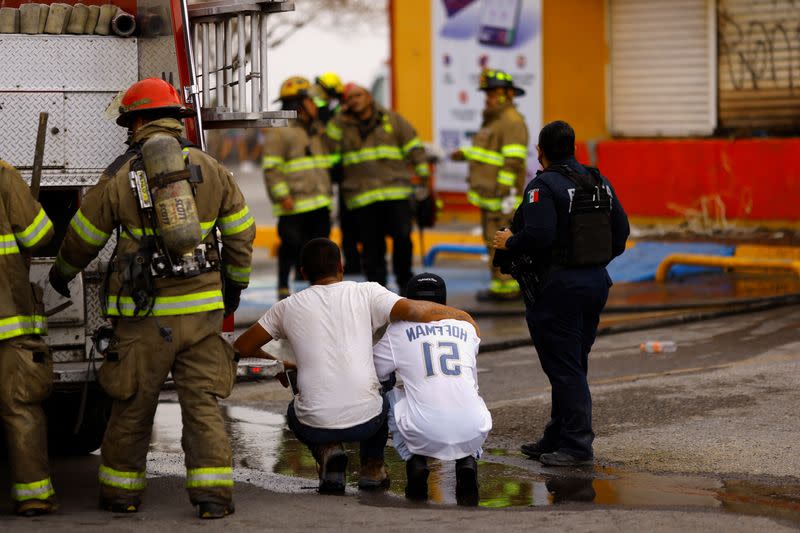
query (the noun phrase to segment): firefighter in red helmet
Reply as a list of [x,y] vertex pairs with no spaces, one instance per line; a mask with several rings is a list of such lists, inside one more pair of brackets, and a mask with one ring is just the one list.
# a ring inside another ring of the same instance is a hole
[[[99,473],[101,507],[114,512],[137,512],[146,483],[146,458],[160,389],[168,374],[173,377],[181,406],[188,493],[201,518],[220,518],[233,512],[232,494],[233,484],[231,448],[217,400],[230,395],[237,368],[232,348],[219,336],[223,315],[235,311],[250,275],[254,221],[233,175],[218,162],[185,139],[181,118],[192,113],[169,83],[151,77],[133,84],[123,96],[118,123],[131,129],[130,148],[107,168],[98,183],[86,194],[67,231],[49,278],[54,289],[68,297],[67,283],[95,258],[114,232],[118,238],[101,303],[114,325],[113,336],[97,379],[115,402],[102,445]],[[221,239],[221,250],[217,245],[217,232]]]

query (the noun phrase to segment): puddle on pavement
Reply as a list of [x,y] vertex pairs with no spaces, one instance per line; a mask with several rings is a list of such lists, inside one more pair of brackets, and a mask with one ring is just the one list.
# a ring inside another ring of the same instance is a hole
[[[728,480],[698,476],[660,475],[624,471],[600,466],[584,469],[547,469],[514,453],[499,449],[487,450],[479,464],[480,506],[491,508],[546,506],[570,503],[586,505],[652,509],[661,508],[678,508],[713,509],[740,514],[762,516],[800,523],[800,485],[775,486],[740,480]],[[222,409],[233,445],[235,464],[256,470],[310,480],[304,487],[311,493],[315,488],[317,477],[315,461],[309,451],[286,429],[284,416],[248,407],[223,405]],[[161,402],[156,415],[151,450],[170,453],[180,453],[180,409],[176,402]],[[454,463],[431,460],[430,464],[429,493],[431,504],[455,505],[455,480]],[[389,496],[383,498],[370,496],[361,500],[372,505],[393,505],[402,497],[405,481],[405,465],[392,448],[388,446],[386,460],[392,483]],[[349,484],[354,488],[358,478],[358,445],[347,443]]]

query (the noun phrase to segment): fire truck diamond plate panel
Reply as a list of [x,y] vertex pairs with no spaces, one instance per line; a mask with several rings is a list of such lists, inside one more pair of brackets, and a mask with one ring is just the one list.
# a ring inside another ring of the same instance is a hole
[[65,153],[64,122],[64,105],[63,92],[41,92],[37,93],[7,92],[0,90],[0,123],[3,129],[0,139],[0,157],[17,167],[31,166],[33,162],[39,113],[45,111],[49,113],[48,127],[43,163],[44,167],[62,167]]
[[137,40],[98,36],[48,35],[12,35],[0,35],[0,66],[0,90],[51,91],[121,91],[137,81]]
[[67,93],[65,97],[65,135],[66,141],[64,166],[69,169],[104,169],[126,150],[127,131],[105,116],[104,111],[115,97],[115,93],[94,92],[90,93]]

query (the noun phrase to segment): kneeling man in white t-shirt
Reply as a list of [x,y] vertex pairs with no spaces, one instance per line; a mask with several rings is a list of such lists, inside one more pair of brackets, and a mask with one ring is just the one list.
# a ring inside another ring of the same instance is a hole
[[271,357],[259,349],[272,339],[288,339],[295,354],[297,370],[297,395],[287,409],[287,423],[298,439],[309,447],[319,466],[321,492],[341,492],[345,489],[347,458],[341,442],[360,442],[360,489],[374,489],[388,487],[389,479],[384,463],[384,450],[388,434],[387,420],[388,402],[382,396],[372,357],[373,335],[392,321],[430,322],[445,319],[458,319],[471,328],[475,321],[465,312],[438,304],[401,298],[378,284],[343,281],[343,270],[339,247],[328,239],[319,238],[308,241],[301,253],[301,273],[312,285],[273,305],[261,319],[236,340],[235,347],[243,357]]
[[[412,321],[393,321],[383,337],[373,349],[376,372],[382,382],[388,381],[392,372],[397,372],[404,385],[387,392],[392,408],[389,417],[389,425],[397,453],[406,461],[407,479],[406,496],[411,499],[427,499],[428,457],[444,460],[456,460],[456,500],[461,505],[478,505],[477,457],[492,425],[491,416],[478,392],[476,362],[480,340],[477,330],[471,323],[456,319],[446,319],[424,324]],[[424,273],[411,278],[406,289],[409,298],[446,304],[446,287],[443,279],[434,274]]]

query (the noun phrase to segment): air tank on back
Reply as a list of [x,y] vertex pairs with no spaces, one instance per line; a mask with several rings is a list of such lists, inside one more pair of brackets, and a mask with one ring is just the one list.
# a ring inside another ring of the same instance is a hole
[[142,147],[142,157],[153,197],[153,203],[162,240],[165,246],[174,256],[190,260],[196,247],[202,242],[202,233],[192,188],[187,179],[180,179],[159,187],[159,178],[186,169],[180,144],[174,137],[163,135],[156,135],[147,140]]

